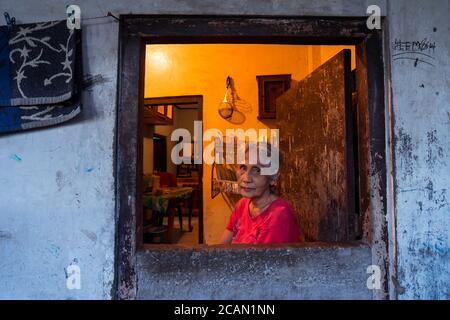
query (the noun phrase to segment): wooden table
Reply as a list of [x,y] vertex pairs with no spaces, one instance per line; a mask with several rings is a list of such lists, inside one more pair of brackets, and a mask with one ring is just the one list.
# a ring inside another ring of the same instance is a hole
[[182,231],[182,221],[181,202],[185,200],[189,200],[189,210],[188,223],[189,231],[192,232],[192,227],[191,222],[192,218],[193,196],[192,198],[193,188],[191,187],[165,187],[152,192],[144,193],[143,198],[143,202],[144,208],[150,209],[158,213],[161,225],[164,216],[167,212],[168,218],[168,224],[166,234],[166,238],[169,243],[174,243],[174,218],[175,210],[178,210],[180,228]]

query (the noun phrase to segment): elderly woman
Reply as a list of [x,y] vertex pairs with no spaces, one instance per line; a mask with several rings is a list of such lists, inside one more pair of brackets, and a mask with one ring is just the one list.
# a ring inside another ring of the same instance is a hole
[[[259,157],[256,164],[249,164],[249,147],[247,143],[245,151],[245,163],[238,166],[237,171],[238,182],[240,194],[244,197],[237,202],[231,215],[221,240],[222,244],[254,244],[277,243],[290,243],[299,241],[299,228],[297,218],[295,211],[289,202],[279,197],[274,193],[273,188],[279,174],[279,168],[277,173],[273,175],[265,175],[261,174],[262,168],[270,166],[271,164],[261,164]],[[260,143],[257,147],[265,147],[269,158],[272,150],[271,144]]]

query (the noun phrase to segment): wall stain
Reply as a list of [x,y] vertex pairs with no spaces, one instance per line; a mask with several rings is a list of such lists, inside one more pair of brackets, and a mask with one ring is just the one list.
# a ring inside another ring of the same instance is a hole
[[397,147],[398,151],[397,152],[400,156],[400,162],[403,167],[402,169],[403,179],[405,179],[409,176],[413,176],[413,171],[414,165],[413,160],[414,160],[412,152],[413,148],[412,139],[410,135],[404,132],[403,128],[400,128],[398,133],[397,140]]
[[58,189],[58,191],[60,191],[62,190],[64,186],[64,181],[63,181],[64,179],[63,174],[59,169],[56,173],[56,177],[55,179]]
[[4,231],[0,230],[0,239],[10,239],[12,238],[12,234],[10,232],[6,231]]
[[439,144],[439,142],[437,136],[437,130],[427,131],[427,155],[426,162],[429,169],[431,169],[435,168],[435,167],[438,162],[440,163],[440,159],[444,157],[444,154],[443,149]]
[[429,180],[428,183],[425,188],[428,192],[428,200],[432,201],[434,192],[433,188],[433,184],[431,180]]
[[423,210],[423,205],[422,201],[418,201],[417,203],[419,206],[420,212],[424,211]]
[[77,208],[81,208],[80,207],[81,202],[79,198],[80,196],[80,194],[79,193],[75,193],[75,200],[77,204]]
[[22,158],[16,154],[12,154],[10,157],[10,159],[15,161],[17,162],[21,162],[22,160]]
[[85,90],[92,91],[88,89],[90,89],[95,86],[101,84],[106,83],[111,81],[110,79],[106,78],[101,74],[91,75],[92,74],[87,74],[83,76],[82,89]]
[[446,197],[447,189],[442,189],[438,197],[436,197],[435,202],[436,205],[438,205],[437,211],[438,210],[444,207],[449,206],[449,202],[448,202]]
[[84,229],[79,230],[88,238],[95,243],[97,241],[97,237],[95,233],[91,231]]
[[408,246],[408,250],[412,256],[417,256],[425,259],[429,259],[429,257],[444,257],[449,255],[450,249],[447,245],[447,239],[440,235],[436,235],[435,232],[430,231],[426,231],[425,233],[420,234],[415,238],[409,241]]

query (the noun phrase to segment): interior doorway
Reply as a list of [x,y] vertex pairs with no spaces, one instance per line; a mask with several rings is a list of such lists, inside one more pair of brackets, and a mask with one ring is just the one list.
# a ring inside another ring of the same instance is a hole
[[[186,130],[194,137],[194,123],[201,120],[203,116],[203,97],[199,95],[182,96],[145,97],[140,118],[141,138],[143,151],[138,160],[142,167],[142,205],[143,203],[141,218],[137,221],[138,229],[142,231],[142,245],[159,244],[173,244],[191,246],[203,243],[203,198],[202,193],[203,165],[193,163],[175,163],[173,151],[176,145],[180,143],[194,144],[194,140],[186,141],[175,141],[173,134],[178,130]],[[149,76],[154,76],[149,69]]]

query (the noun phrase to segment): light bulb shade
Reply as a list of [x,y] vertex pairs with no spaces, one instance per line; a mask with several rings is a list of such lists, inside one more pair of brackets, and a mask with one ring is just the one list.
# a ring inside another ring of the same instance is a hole
[[233,112],[233,108],[231,104],[227,102],[221,102],[218,107],[218,111],[220,116],[225,119],[229,119],[232,116]]

